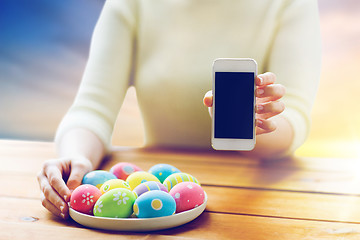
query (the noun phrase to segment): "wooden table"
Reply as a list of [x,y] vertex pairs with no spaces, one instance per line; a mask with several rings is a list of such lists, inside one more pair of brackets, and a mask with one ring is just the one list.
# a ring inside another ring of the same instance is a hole
[[192,222],[174,229],[145,233],[116,232],[88,229],[70,220],[66,221],[55,217],[42,207],[36,175],[44,161],[55,156],[53,143],[13,141],[1,140],[0,145],[0,239],[12,240],[19,239],[175,239],[258,239],[275,240],[322,239],[360,239],[360,161],[355,159],[343,159],[297,158],[264,162],[240,157],[238,153],[226,152],[214,152],[149,150],[134,148],[119,148],[114,151],[112,158],[106,161],[101,168],[106,170],[119,161],[131,162],[146,170],[156,163],[166,163],[174,165],[183,171],[190,173],[198,178],[208,195],[208,204],[205,212]]

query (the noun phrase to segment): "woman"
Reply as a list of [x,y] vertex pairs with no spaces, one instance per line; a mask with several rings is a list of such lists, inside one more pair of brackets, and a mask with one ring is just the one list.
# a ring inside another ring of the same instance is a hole
[[139,105],[145,125],[145,147],[210,148],[211,121],[206,108],[212,105],[211,93],[203,94],[211,88],[211,68],[213,60],[220,57],[233,58],[245,57],[255,59],[258,63],[259,71],[264,73],[257,76],[256,80],[257,88],[256,92],[257,102],[256,110],[257,142],[254,150],[246,153],[249,157],[272,158],[290,155],[304,142],[309,130],[311,108],[314,100],[319,79],[320,67],[320,37],[317,2],[312,0],[279,0],[275,1],[229,0],[199,0],[195,1],[157,0],[107,0],[94,32],[89,58],[80,88],[74,103],[60,125],[55,139],[59,158],[47,161],[37,177],[43,194],[42,202],[45,207],[54,214],[64,218],[68,217],[68,203],[72,191],[80,184],[84,174],[98,167],[109,146],[114,123],[128,87],[132,85],[136,88]]

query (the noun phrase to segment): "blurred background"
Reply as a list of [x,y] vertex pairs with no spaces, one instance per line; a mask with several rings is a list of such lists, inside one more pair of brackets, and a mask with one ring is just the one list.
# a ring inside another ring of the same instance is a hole
[[0,0],[0,134],[0,138],[15,139],[44,140],[52,140],[56,127],[70,105],[76,93],[87,58],[92,32],[103,4],[103,0],[65,0],[59,1],[37,0]]
[[[14,139],[44,141],[52,141],[58,124],[74,99],[86,63],[92,32],[105,0],[65,0],[59,1],[37,0],[0,0],[0,139]],[[360,0],[318,0],[323,44],[323,57],[321,81],[313,112],[313,122],[310,136],[304,145],[295,153],[299,156],[360,158],[360,109],[357,103],[360,102],[360,79],[357,74],[360,64]],[[130,88],[116,124],[113,140],[113,145],[139,146],[143,144],[143,127],[134,88]]]

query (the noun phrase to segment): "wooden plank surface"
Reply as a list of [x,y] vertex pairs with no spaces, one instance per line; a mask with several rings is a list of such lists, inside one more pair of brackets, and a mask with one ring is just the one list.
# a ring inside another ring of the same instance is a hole
[[[157,154],[153,151],[137,150],[133,148],[120,148],[109,161],[105,162],[102,168],[108,170],[115,164],[120,161],[132,162],[145,170],[158,163],[168,163],[176,166],[183,171],[191,174],[197,177],[203,184],[210,185],[231,186],[262,189],[285,190],[303,192],[314,192],[348,194],[360,195],[360,179],[354,167],[350,171],[345,168],[332,169],[328,167],[324,170],[320,169],[319,163],[316,164],[317,159],[302,162],[303,159],[275,161],[265,163],[257,160],[250,160],[243,158],[237,154],[228,154],[220,155],[217,153],[198,152],[182,153],[176,153],[166,152],[163,154]],[[52,152],[45,148],[45,144],[41,143],[38,157],[34,157],[34,148],[25,148],[18,150],[11,150],[14,152],[13,156],[5,155],[4,159],[7,159],[0,170],[5,172],[38,173],[43,162],[48,159],[54,156]],[[326,166],[330,165],[331,159],[328,161],[318,158],[322,164]],[[358,160],[352,159],[353,166],[357,166]],[[11,145],[5,152],[12,152],[9,149],[15,149]],[[48,144],[49,148],[53,148],[52,144]],[[350,159],[346,159],[350,166]],[[338,163],[343,160],[337,160]]]
[[[1,227],[6,227],[7,231],[0,236],[9,237],[20,239],[20,237],[25,236],[24,231],[35,239],[58,239],[72,236],[73,239],[95,239],[94,236],[112,239],[124,237],[132,239],[147,239],[173,237],[173,239],[180,237],[192,239],[280,239],[334,239],[344,237],[347,239],[359,239],[360,235],[360,225],[357,224],[325,221],[316,221],[278,217],[271,217],[241,214],[230,214],[206,212],[192,222],[183,226],[174,229],[144,233],[133,233],[109,231],[103,231],[85,228],[72,221],[65,221],[54,217],[41,207],[38,201],[30,199],[22,199],[0,198],[0,204],[7,207],[0,212],[0,221]],[[23,231],[17,231],[20,227]]]
[[[120,150],[114,153],[114,157],[108,161],[103,166],[104,169],[109,169],[120,160],[123,161],[131,162],[140,166],[145,170],[158,163],[168,163],[177,166],[180,170],[194,175],[204,184],[210,185],[231,186],[251,188],[260,188],[306,192],[338,193],[343,194],[360,194],[358,173],[352,170],[336,168],[336,163],[334,168],[327,167],[324,171],[320,169],[320,164],[313,163],[316,159],[312,161],[304,161],[300,158],[294,159],[287,159],[276,161],[262,161],[254,159],[247,159],[242,157],[236,153],[222,153],[214,152],[206,153],[202,152],[180,153],[165,153],[158,156],[147,151],[136,152]],[[356,159],[346,160],[353,163],[353,166],[358,164]],[[323,165],[328,166],[331,161],[330,158],[328,162],[321,160]]]
[[[360,223],[360,198],[356,196],[326,194],[306,193],[299,193],[295,192],[264,190],[240,188],[233,188],[217,186],[206,186],[202,186],[208,195],[208,203],[206,211],[220,213],[230,213],[248,215],[275,217],[281,217],[295,219],[303,219],[327,221]],[[6,195],[1,193],[0,197],[4,197],[5,205],[8,206],[14,204],[10,201],[16,201],[16,199],[29,199],[36,200],[40,204],[40,192],[35,178],[27,176],[23,177],[14,176],[13,181],[5,180],[9,178],[0,178],[0,182],[2,182],[1,189],[6,191]],[[31,183],[26,185],[27,189],[24,189],[24,182]]]
[[[201,216],[189,224],[173,229],[147,233],[130,233],[103,231],[84,228],[71,220],[65,221],[55,217],[42,207],[39,197],[40,193],[36,179],[36,175],[44,161],[54,156],[53,143],[20,142],[14,141],[0,141],[0,160],[2,168],[0,170],[0,229],[7,229],[0,232],[0,239],[22,239],[29,235],[28,239],[51,239],[55,236],[79,239],[97,239],[101,238],[118,239],[247,239],[360,239],[360,203],[358,177],[354,170],[349,167],[357,164],[355,159],[346,159],[344,167],[336,167],[344,159],[299,158],[264,162],[253,159],[246,159],[235,153],[228,153],[189,151],[151,150],[128,148],[118,148],[111,157],[103,164],[102,169],[108,169],[119,161],[126,161],[134,163],[146,170],[156,163],[170,163],[200,179],[209,198],[207,208]],[[335,166],[328,166],[330,161]]]

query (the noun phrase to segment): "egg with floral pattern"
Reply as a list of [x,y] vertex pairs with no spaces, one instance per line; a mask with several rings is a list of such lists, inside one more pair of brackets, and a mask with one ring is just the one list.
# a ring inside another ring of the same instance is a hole
[[135,165],[131,163],[125,162],[121,162],[116,164],[110,169],[110,172],[114,174],[117,178],[124,180],[126,180],[128,176],[134,172],[138,171],[142,171],[142,169]]
[[153,174],[155,176],[159,179],[161,183],[163,183],[165,179],[169,176],[174,173],[180,173],[181,171],[175,167],[171,165],[167,164],[156,164],[149,169],[149,173]]
[[94,206],[93,212],[94,216],[102,217],[117,218],[126,218],[133,214],[133,205],[136,198],[132,191],[125,188],[117,188],[109,191],[105,193],[99,198]]
[[176,213],[177,213],[189,210],[199,206],[204,203],[205,197],[205,193],[203,189],[197,184],[193,182],[181,182],[183,183],[179,183],[171,189],[169,193],[174,199],[176,203]]
[[176,210],[176,204],[174,198],[169,194],[163,191],[159,190],[152,190],[154,191],[149,191],[143,194],[137,198],[134,204],[133,209],[135,215],[139,218],[149,218],[169,216],[174,214]]
[[129,190],[131,190],[130,186],[126,181],[119,179],[111,179],[103,183],[100,189],[101,193],[104,194],[106,192],[116,188],[125,188]]
[[96,187],[92,185],[88,184],[84,184],[86,185],[81,185],[76,188],[71,195],[70,202],[70,207],[75,210],[82,213],[92,215],[93,213],[93,208],[96,202],[101,195],[102,195],[100,190]]
[[117,177],[113,174],[107,171],[103,170],[94,170],[96,171],[92,171],[86,174],[85,175],[82,180],[82,184],[90,184],[95,186],[100,189],[103,183],[111,179],[117,179]]
[[125,180],[129,183],[129,184],[132,190],[139,185],[144,182],[151,181],[153,181],[160,182],[158,178],[152,174],[144,171],[138,171],[133,173]]
[[193,182],[199,185],[200,185],[199,181],[196,178],[189,174],[185,173],[174,173],[165,179],[164,183],[163,183],[166,188],[167,186],[168,191],[169,191],[176,185],[181,182]]

